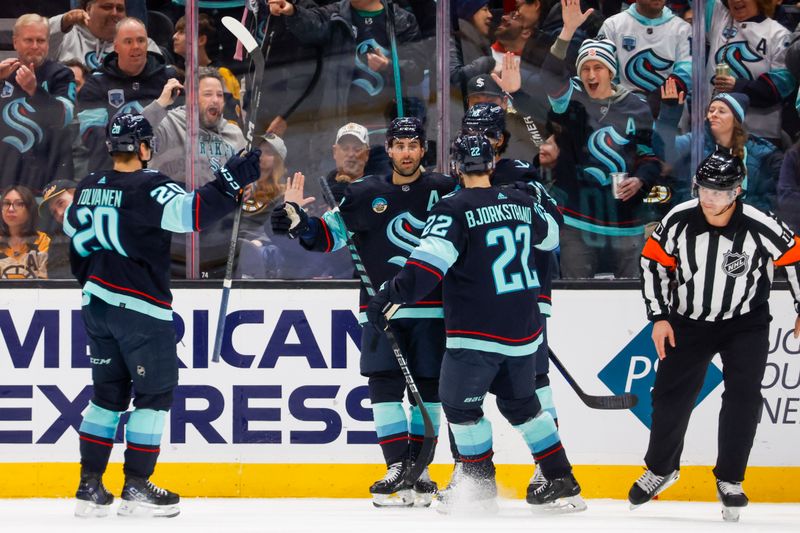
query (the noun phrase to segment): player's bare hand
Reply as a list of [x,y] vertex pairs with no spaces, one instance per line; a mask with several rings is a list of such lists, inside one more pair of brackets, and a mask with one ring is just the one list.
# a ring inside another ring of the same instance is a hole
[[271,14],[277,16],[290,16],[295,13],[295,9],[293,5],[285,0],[269,0],[268,3]]
[[676,347],[674,332],[671,326],[667,320],[659,320],[654,323],[652,337],[659,359],[662,360],[666,357],[666,349],[665,342],[668,340],[672,348]]
[[16,58],[8,58],[0,61],[0,79],[6,79],[19,68],[23,64]]
[[305,176],[300,172],[295,172],[292,178],[288,176],[284,196],[284,202],[293,202],[302,207],[315,201],[316,197],[304,197],[304,188]]
[[16,82],[30,97],[36,92],[37,83],[34,66],[32,62],[30,65],[20,65],[16,72]]
[[622,201],[627,201],[636,196],[643,186],[643,182],[640,178],[634,177],[629,177],[621,181],[618,188],[619,198]]
[[288,127],[288,124],[284,118],[278,115],[271,122],[268,127],[266,131],[269,133],[273,133],[283,138]]
[[503,57],[500,74],[499,76],[493,72],[491,76],[501,89],[507,93],[513,93],[519,90],[521,86],[520,61],[512,52],[506,52]]
[[682,91],[678,91],[677,87],[677,83],[674,78],[670,77],[666,81],[661,87],[661,95],[662,101],[666,101],[673,103],[683,104],[685,100],[685,93]]
[[720,76],[718,75],[714,77],[714,83],[715,89],[719,92],[730,92],[734,91],[735,86],[736,78],[729,76]]
[[74,9],[64,14],[61,21],[61,29],[62,33],[68,32],[76,24],[88,26],[90,19],[88,12],[82,9]]
[[385,70],[389,65],[390,61],[383,53],[379,48],[374,48],[369,52],[366,55],[369,68],[375,72],[379,72]]
[[584,12],[581,11],[580,0],[561,0],[563,26],[559,38],[569,42],[577,29],[584,23],[594,10],[591,8]]
[[793,331],[794,338],[800,338],[800,315],[798,315],[795,322],[794,333]]
[[180,81],[175,78],[169,78],[164,86],[161,94],[157,100],[160,106],[165,108],[173,104],[181,92],[184,88]]

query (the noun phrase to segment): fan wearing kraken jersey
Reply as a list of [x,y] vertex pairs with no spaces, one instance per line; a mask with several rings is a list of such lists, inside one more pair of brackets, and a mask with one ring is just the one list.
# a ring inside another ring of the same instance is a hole
[[537,306],[531,304],[540,285],[531,249],[553,250],[558,244],[558,224],[539,202],[525,191],[491,186],[490,173],[494,164],[494,151],[485,135],[461,135],[454,144],[455,167],[466,187],[444,197],[431,211],[420,242],[401,271],[386,283],[368,305],[368,318],[379,328],[385,323],[385,314],[393,304],[414,304],[441,282],[445,314],[446,346],[440,381],[440,398],[463,465],[460,477],[439,495],[440,505],[445,512],[459,508],[464,503],[490,509],[497,506],[491,423],[483,415],[482,405],[487,392],[495,394],[500,412],[518,430],[541,467],[547,481],[527,496],[527,501],[538,508],[558,506],[579,510],[586,509],[550,412],[542,410],[535,392],[535,354],[542,341],[542,320]]
[[[398,272],[416,245],[429,212],[439,199],[456,188],[454,180],[441,174],[422,171],[420,164],[425,152],[425,132],[419,119],[411,117],[393,119],[387,132],[386,146],[394,169],[390,176],[365,176],[349,185],[340,204],[341,215],[358,249],[373,285],[378,286]],[[405,483],[405,472],[420,450],[424,433],[420,411],[412,404],[410,421],[402,409],[406,383],[390,345],[383,332],[366,325],[362,335],[360,371],[368,379],[369,391],[378,438],[387,466],[386,476],[370,487],[375,506],[407,506],[415,503],[430,504],[431,493],[427,473],[412,487]],[[392,323],[394,333],[405,356],[426,408],[438,430],[441,407],[438,395],[438,379],[444,347],[441,294],[438,287],[432,287],[427,297],[396,314]],[[304,249],[330,253],[346,245],[345,231],[331,212],[319,218],[307,216],[298,206],[302,201],[289,185],[285,194],[286,204],[274,212],[272,218],[273,231],[298,238]],[[368,299],[367,292],[362,284],[360,297],[361,311],[365,310]],[[362,314],[360,322],[367,322]]]
[[88,333],[92,367],[93,395],[80,427],[81,478],[77,494],[76,516],[105,516],[114,498],[102,483],[121,416],[127,410],[134,390],[134,408],[126,424],[125,479],[118,515],[177,516],[179,495],[155,486],[148,480],[155,469],[163,427],[179,377],[169,278],[171,232],[197,232],[236,208],[241,189],[259,177],[259,150],[231,157],[217,175],[217,179],[190,193],[162,173],[144,168],[152,155],[153,129],[142,115],[123,114],[111,120],[106,146],[114,161],[113,169],[87,175],[80,183],[64,216],[64,233],[72,239],[70,253],[72,271],[83,288],[82,320]]
[[618,75],[621,85],[631,91],[645,93],[656,105],[660,99],[659,89],[669,77],[674,79],[681,91],[688,95],[691,84],[691,26],[665,6],[665,0],[638,0],[626,10],[606,19],[598,34],[598,39],[608,39],[615,44],[620,69]]
[[[707,0],[706,5],[706,35],[709,42],[709,49],[706,75],[716,91],[744,93],[750,98],[750,109],[745,122],[749,132],[767,139],[777,146],[781,146],[781,103],[797,90],[797,81],[786,68],[785,59],[790,36],[789,31],[770,17],[775,3],[752,0],[737,0],[733,2],[717,0]],[[729,76],[716,75],[716,65],[726,64],[730,72]]]

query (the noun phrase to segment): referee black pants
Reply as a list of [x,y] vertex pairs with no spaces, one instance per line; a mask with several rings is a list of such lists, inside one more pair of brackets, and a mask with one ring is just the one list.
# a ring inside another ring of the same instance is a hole
[[695,321],[672,315],[669,320],[675,333],[676,347],[672,349],[667,341],[666,358],[660,361],[652,394],[652,423],[649,444],[645,459],[646,466],[657,475],[664,475],[680,468],[680,458],[691,413],[702,386],[709,363],[716,353],[720,353],[723,369],[724,389],[718,427],[718,453],[716,465],[713,471],[717,478],[731,482],[743,480],[762,407],[761,384],[767,360],[770,313],[766,303],[758,309],[737,318],[715,322]]

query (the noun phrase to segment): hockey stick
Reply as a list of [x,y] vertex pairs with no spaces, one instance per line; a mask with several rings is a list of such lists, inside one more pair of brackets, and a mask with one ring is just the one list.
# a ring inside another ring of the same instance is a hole
[[399,59],[398,55],[395,29],[394,4],[391,0],[384,0],[384,4],[386,8],[388,29],[390,44],[392,63],[395,91],[397,111],[397,117],[404,117],[404,111],[402,99],[402,91],[400,74]]
[[[225,16],[222,20],[223,25],[241,42],[252,59],[255,66],[247,120],[246,145],[248,151],[252,149],[257,111],[260,105],[261,87],[265,65],[265,58],[256,40],[240,22],[233,18]],[[239,229],[242,213],[242,203],[243,193],[237,200],[228,254],[221,298],[212,358],[212,362],[219,363],[225,326],[228,304],[232,282],[233,273]]]
[[[434,426],[429,414],[424,404],[404,356],[393,333],[388,326],[384,332],[391,345],[393,352],[422,417],[424,425],[424,436],[422,446],[416,461],[406,475],[405,480],[412,485],[419,477],[432,459],[436,437]],[[375,295],[375,289],[366,271],[357,248],[351,237],[341,214],[339,208],[324,176],[320,176],[319,181],[323,196],[331,211],[344,231],[348,248],[353,262],[367,293],[371,297]],[[398,307],[394,307],[387,315],[387,323],[389,318]]]
[[550,359],[579,397],[588,407],[595,409],[614,410],[634,408],[638,403],[638,396],[631,393],[626,393],[617,395],[601,396],[597,396],[586,394],[577,383],[551,349],[548,346],[548,354]]

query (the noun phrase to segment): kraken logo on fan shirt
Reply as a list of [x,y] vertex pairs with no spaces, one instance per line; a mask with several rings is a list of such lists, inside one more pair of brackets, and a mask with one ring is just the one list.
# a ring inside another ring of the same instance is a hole
[[629,143],[629,140],[617,133],[613,126],[607,126],[595,131],[590,135],[587,143],[588,149],[593,158],[606,168],[602,169],[595,167],[586,167],[585,172],[594,178],[602,185],[608,185],[610,182],[608,175],[613,172],[625,172],[627,169],[625,161],[620,154],[621,150],[620,147]]
[[640,89],[646,92],[654,91],[663,85],[669,72],[671,71],[674,62],[664,58],[653,52],[651,48],[639,52],[632,56],[625,65],[625,75],[630,82]]
[[387,58],[390,54],[389,50],[381,46],[376,40],[371,38],[359,43],[356,48],[355,61],[355,68],[360,71],[363,78],[354,79],[352,83],[356,86],[361,88],[371,96],[375,96],[381,93],[385,86],[385,81],[382,75],[372,70],[365,61],[366,54],[375,50],[379,50]]
[[753,76],[745,63],[757,63],[763,58],[750,48],[749,42],[744,41],[729,43],[717,50],[715,58],[717,64],[724,62],[730,66],[733,77],[749,80],[753,79]]
[[21,153],[26,152],[32,148],[35,143],[42,141],[44,134],[40,126],[29,117],[37,112],[26,102],[24,98],[18,98],[8,103],[2,110],[2,120],[7,126],[20,134],[19,136],[5,136],[2,141],[14,147]]

